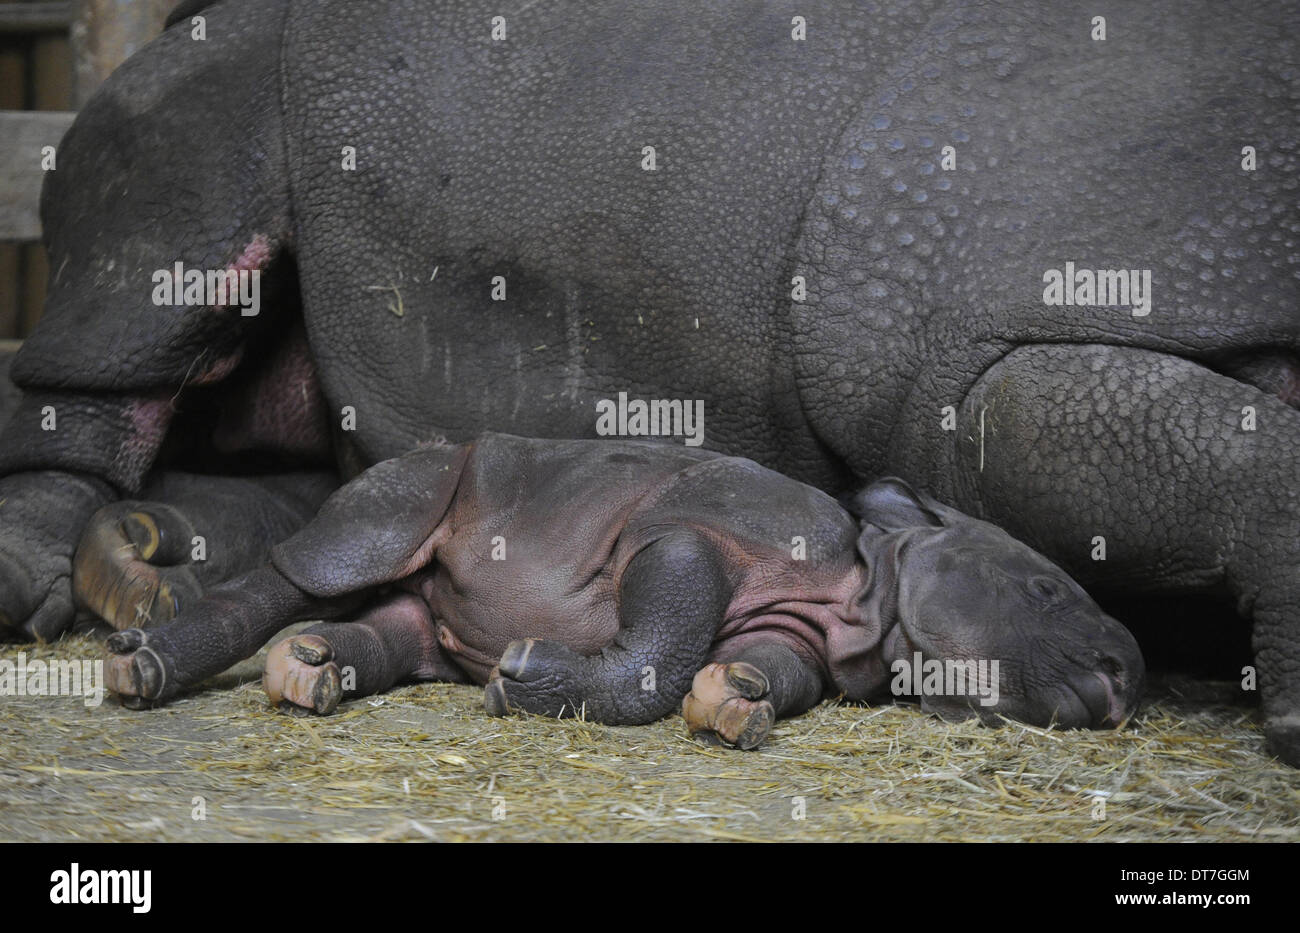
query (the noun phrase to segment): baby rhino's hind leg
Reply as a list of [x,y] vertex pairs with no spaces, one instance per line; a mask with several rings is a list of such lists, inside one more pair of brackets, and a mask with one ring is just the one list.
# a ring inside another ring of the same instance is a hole
[[711,744],[726,743],[741,749],[753,749],[765,739],[776,719],[805,712],[819,701],[824,689],[820,667],[800,657],[786,645],[776,642],[761,641],[746,646],[735,652],[722,651],[717,658],[695,674],[691,691],[682,702],[682,714],[693,737]]
[[609,725],[643,724],[662,718],[677,708],[721,623],[732,593],[726,562],[715,546],[700,534],[684,528],[671,531],[640,551],[629,563],[619,586],[619,630],[612,644],[594,656],[581,656],[562,642],[537,639],[511,641],[485,689],[485,705],[490,714],[503,715],[516,709],[548,716],[582,716]]
[[404,593],[391,596],[348,623],[321,623],[279,642],[270,651],[263,678],[264,689],[272,703],[287,712],[331,713],[342,699],[378,693],[398,683],[410,680],[435,680],[468,683],[470,679],[447,657],[437,640],[434,623],[425,602],[412,594]]

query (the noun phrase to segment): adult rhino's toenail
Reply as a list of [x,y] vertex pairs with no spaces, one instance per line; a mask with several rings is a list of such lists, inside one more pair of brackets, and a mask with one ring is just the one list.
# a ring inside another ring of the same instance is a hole
[[169,584],[163,583],[159,588],[155,604],[155,615],[154,622],[166,621],[180,614],[180,599]]

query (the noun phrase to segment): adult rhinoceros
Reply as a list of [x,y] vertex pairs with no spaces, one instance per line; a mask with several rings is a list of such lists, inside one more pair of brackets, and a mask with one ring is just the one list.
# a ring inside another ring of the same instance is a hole
[[[601,399],[703,400],[708,448],[748,457],[832,492],[889,471],[1023,538],[1098,590],[1229,594],[1252,622],[1269,743],[1285,760],[1300,764],[1300,332],[1297,39],[1278,26],[1300,20],[1296,4],[1095,3],[1086,10],[1034,3],[523,3],[392,0],[226,0],[184,5],[174,26],[115,73],[66,135],[43,196],[52,278],[45,317],[12,368],[26,398],[0,440],[0,609],[14,630],[48,639],[72,618],[69,568],[75,545],[96,508],[136,491],[157,464],[219,472],[328,461],[331,449],[349,474],[439,434],[459,440],[489,429],[533,436],[593,437]],[[260,313],[246,316],[233,301],[159,299],[159,274],[176,267],[261,274]],[[198,509],[186,519],[220,539],[223,516]]]

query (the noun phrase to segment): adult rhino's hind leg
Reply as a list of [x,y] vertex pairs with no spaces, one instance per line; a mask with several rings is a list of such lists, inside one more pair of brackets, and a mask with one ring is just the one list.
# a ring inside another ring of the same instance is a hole
[[964,403],[965,424],[984,422],[982,470],[978,433],[961,442],[957,489],[958,504],[994,522],[1056,559],[1093,591],[1224,593],[1234,598],[1243,618],[1250,619],[1269,750],[1289,763],[1300,766],[1300,413],[1273,396],[1183,358],[1144,350],[1106,346],[1036,345],[1017,349],[986,373]]
[[268,655],[262,684],[272,704],[287,712],[313,712],[323,715],[331,713],[342,699],[375,694],[407,680],[471,683],[470,679],[443,651],[427,603],[411,593],[400,593],[387,598],[352,621],[318,624],[275,644]]
[[73,560],[73,592],[79,608],[119,629],[154,626],[169,621],[213,586],[266,562],[271,548],[305,526],[339,482],[331,472],[313,472],[254,477],[209,476],[181,473],[162,473],[153,477],[138,499],[122,500],[101,508],[89,521]]
[[660,719],[677,708],[704,660],[733,592],[723,558],[712,544],[693,531],[674,530],[638,552],[625,569],[619,591],[620,620],[614,643],[594,656],[582,656],[560,642],[530,639],[510,642],[485,690],[485,705],[493,716],[517,710],[552,716],[577,716],[612,725],[642,724]]

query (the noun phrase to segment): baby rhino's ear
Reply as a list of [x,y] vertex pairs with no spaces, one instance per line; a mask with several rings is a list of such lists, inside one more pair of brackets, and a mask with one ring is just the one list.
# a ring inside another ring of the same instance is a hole
[[871,484],[849,497],[844,504],[861,523],[873,525],[883,531],[895,531],[915,527],[942,527],[962,518],[960,513],[913,489],[908,483],[896,477],[886,477]]

